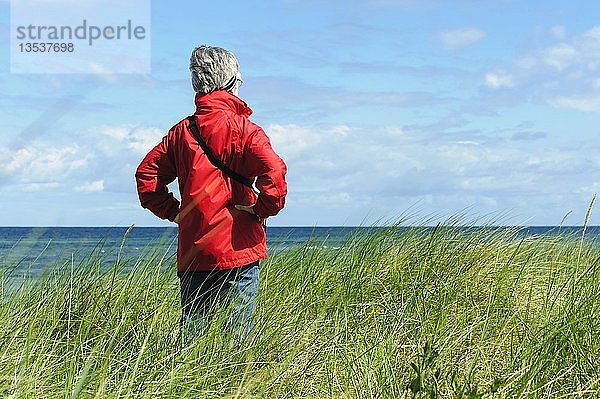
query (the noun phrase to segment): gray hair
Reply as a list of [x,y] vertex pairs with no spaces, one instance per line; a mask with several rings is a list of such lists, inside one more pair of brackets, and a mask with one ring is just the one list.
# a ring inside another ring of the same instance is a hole
[[192,86],[195,92],[202,93],[207,93],[218,90],[226,90],[230,91],[236,82],[236,77],[239,76],[239,65],[237,59],[233,53],[222,48],[201,45],[193,50],[190,59],[190,69],[192,80]]

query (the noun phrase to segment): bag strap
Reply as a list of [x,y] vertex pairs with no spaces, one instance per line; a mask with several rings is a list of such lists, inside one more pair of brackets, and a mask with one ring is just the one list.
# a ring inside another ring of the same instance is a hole
[[222,163],[214,154],[210,149],[207,144],[200,132],[196,123],[196,119],[194,115],[187,117],[189,123],[189,127],[196,140],[211,163],[225,174],[236,181],[250,188],[254,191],[253,181],[248,178],[241,175],[235,172]]

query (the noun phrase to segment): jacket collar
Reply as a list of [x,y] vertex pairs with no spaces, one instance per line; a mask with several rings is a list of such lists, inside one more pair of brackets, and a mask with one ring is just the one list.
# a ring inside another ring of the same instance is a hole
[[238,97],[224,90],[219,90],[208,93],[196,93],[195,98],[196,114],[204,113],[211,110],[220,109],[234,111],[236,114],[248,117],[252,114],[252,111],[245,102]]

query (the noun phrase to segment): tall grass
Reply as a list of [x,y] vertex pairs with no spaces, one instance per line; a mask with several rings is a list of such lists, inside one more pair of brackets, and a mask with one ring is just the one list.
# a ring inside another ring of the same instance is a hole
[[205,335],[183,348],[179,340],[179,295],[173,260],[154,250],[139,259],[120,259],[107,269],[98,250],[80,263],[70,262],[49,267],[41,277],[26,279],[16,286],[6,274],[0,311],[0,396],[19,398],[141,398],[304,397],[327,398],[350,397],[592,397],[600,395],[600,254],[598,243],[561,236],[521,236],[512,230],[487,228],[465,229],[453,221],[433,229],[379,229],[353,236],[340,248],[331,249],[314,240],[292,250],[277,254],[261,264],[261,286],[254,334],[245,346],[235,346],[216,320]]

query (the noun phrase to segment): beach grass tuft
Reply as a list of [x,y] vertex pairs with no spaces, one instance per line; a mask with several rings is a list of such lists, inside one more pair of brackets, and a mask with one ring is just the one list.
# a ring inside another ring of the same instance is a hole
[[486,227],[465,228],[458,218],[429,229],[377,228],[353,235],[337,248],[314,238],[300,246],[275,254],[261,264],[261,285],[254,335],[243,345],[236,345],[221,326],[227,311],[222,309],[204,335],[186,345],[179,338],[179,296],[174,259],[150,247],[139,259],[117,259],[107,267],[99,250],[81,260],[47,265],[40,276],[14,278],[14,265],[4,265],[0,314],[0,396],[16,398],[214,398],[233,397],[364,398],[368,397],[415,398],[594,397],[600,395],[600,247],[593,239],[558,234],[530,236],[513,229]]

